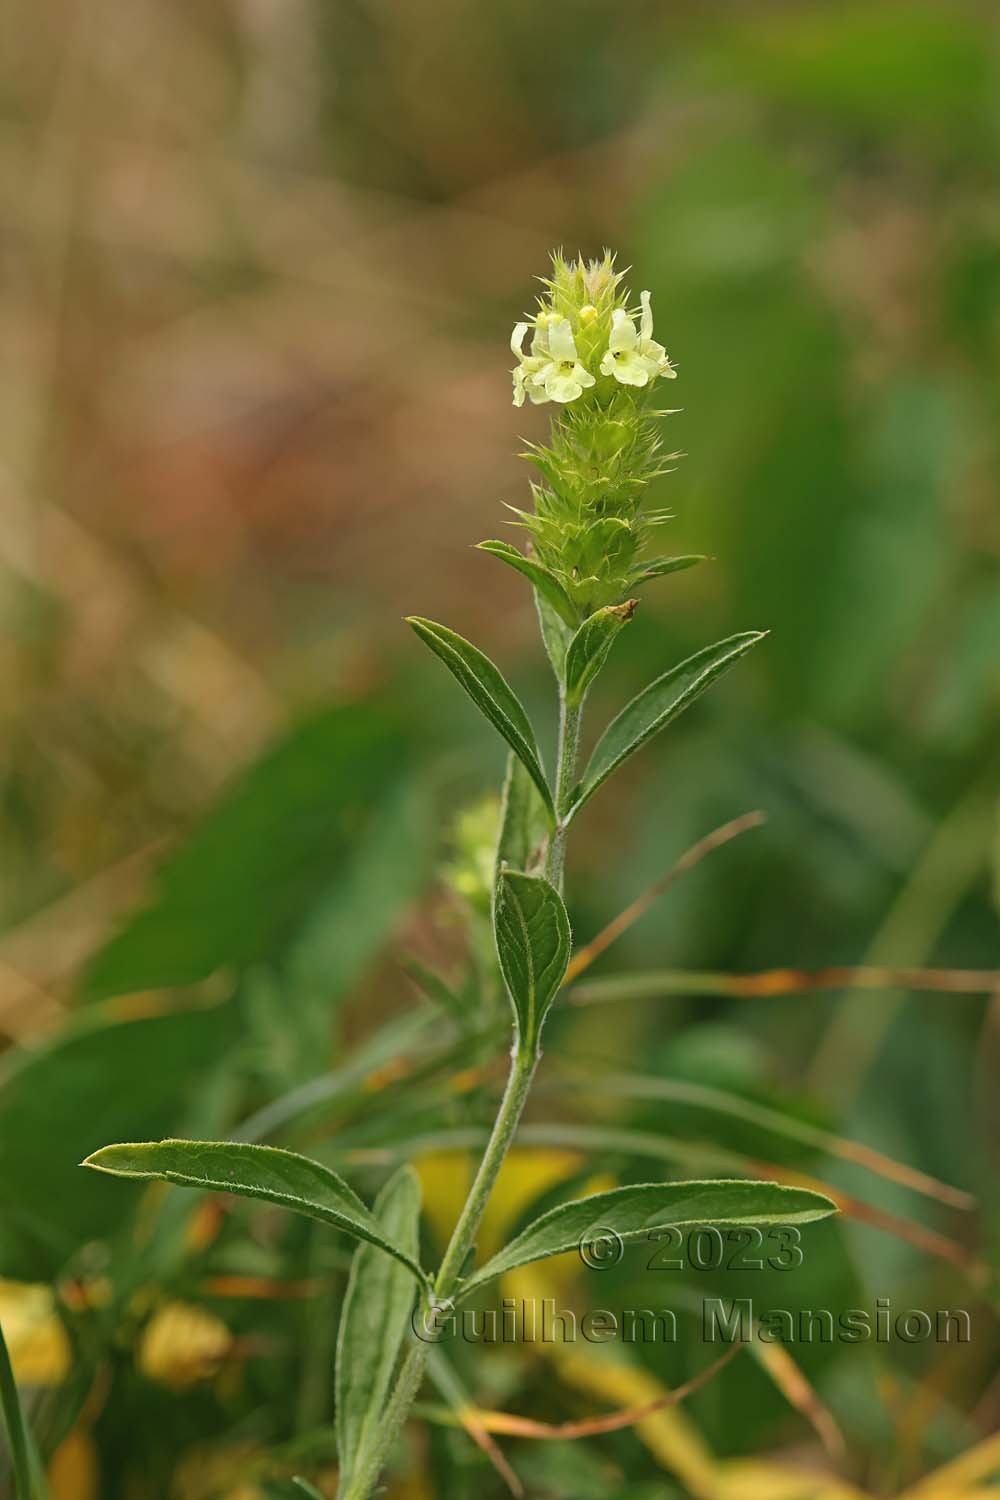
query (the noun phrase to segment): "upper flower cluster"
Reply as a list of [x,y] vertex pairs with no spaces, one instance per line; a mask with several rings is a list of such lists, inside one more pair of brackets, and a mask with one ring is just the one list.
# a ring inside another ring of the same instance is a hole
[[[653,339],[653,323],[649,291],[641,292],[639,309],[630,309],[619,291],[622,275],[614,271],[612,258],[606,255],[602,261],[566,263],[560,256],[554,260],[554,276],[546,281],[547,295],[539,300],[539,308],[533,319],[516,323],[511,339],[511,349],[519,361],[513,371],[514,405],[522,406],[526,397],[535,404],[553,401],[562,404],[573,402],[586,390],[596,386],[601,377],[625,386],[644,387],[658,377],[673,378],[676,373],[662,345]],[[528,353],[523,347],[530,328],[532,334]]]
[[649,292],[643,291],[636,306],[609,251],[599,260],[568,259],[556,252],[534,316],[515,325],[511,345],[518,361],[514,371],[514,404],[553,402],[547,443],[531,442],[524,454],[538,473],[531,485],[532,508],[509,507],[530,540],[525,554],[506,542],[489,541],[487,549],[530,579],[535,586],[554,663],[568,646],[569,634],[594,612],[606,606],[627,603],[638,586],[696,560],[648,557],[647,547],[670,513],[645,505],[647,488],[680,456],[664,452],[659,431],[661,413],[647,397],[656,379],[676,374],[662,345],[654,340]]

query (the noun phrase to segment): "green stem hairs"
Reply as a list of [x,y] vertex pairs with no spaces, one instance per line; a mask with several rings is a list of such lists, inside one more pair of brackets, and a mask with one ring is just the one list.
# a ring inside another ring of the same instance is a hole
[[516,524],[528,534],[528,551],[491,539],[480,547],[524,575],[534,592],[542,636],[558,688],[558,740],[555,777],[547,775],[528,714],[496,665],[458,633],[419,616],[409,621],[510,747],[497,844],[492,914],[496,956],[511,1006],[511,1059],[507,1086],[474,1180],[440,1265],[433,1271],[421,1264],[419,1179],[407,1163],[388,1179],[371,1208],[328,1166],[269,1145],[178,1140],[105,1146],[84,1164],[105,1173],[263,1199],[337,1227],[358,1241],[340,1320],[335,1388],[340,1500],[366,1500],[378,1484],[418,1395],[432,1351],[443,1358],[442,1315],[510,1269],[573,1249],[596,1224],[629,1242],[669,1225],[803,1224],[835,1212],[833,1202],[816,1192],[756,1180],[635,1183],[550,1208],[485,1263],[476,1264],[476,1232],[520,1120],[539,1063],[546,1015],[557,999],[572,955],[571,927],[562,895],[568,835],[577,813],[621,763],[674,718],[763,637],[756,630],[733,636],[664,671],[613,719],[581,766],[581,725],[588,692],[637,608],[636,590],[701,558],[658,556],[651,548],[665,515],[643,507],[648,485],[670,465],[658,432],[664,412],[651,399],[676,372],[654,335],[648,292],[634,304],[610,253],[590,264],[557,254],[534,313],[514,328],[514,403],[550,404],[554,413],[547,445],[530,446],[532,509],[516,510]]

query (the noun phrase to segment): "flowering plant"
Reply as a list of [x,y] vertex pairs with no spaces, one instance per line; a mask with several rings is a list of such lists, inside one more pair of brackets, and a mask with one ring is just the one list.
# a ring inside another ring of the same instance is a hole
[[510,1071],[492,1131],[440,1265],[428,1270],[420,1258],[420,1189],[408,1164],[388,1179],[371,1207],[330,1167],[265,1143],[178,1140],[106,1146],[85,1164],[107,1174],[261,1198],[336,1227],[359,1242],[339,1323],[336,1420],[340,1500],[368,1500],[418,1394],[451,1309],[514,1269],[582,1245],[596,1226],[624,1244],[676,1226],[799,1224],[833,1213],[833,1201],[810,1189],[746,1180],[641,1182],[556,1204],[481,1264],[476,1262],[476,1236],[541,1059],[544,1025],[567,975],[574,945],[562,888],[568,835],[575,816],[621,764],[675,718],[763,637],[755,631],[734,635],[665,670],[611,720],[580,770],[581,722],[588,693],[638,606],[633,590],[702,559],[651,555],[648,547],[667,515],[645,507],[647,486],[670,466],[659,436],[660,411],[650,401],[659,381],[676,376],[664,347],[654,340],[649,292],[633,302],[610,253],[588,264],[559,254],[533,316],[514,326],[513,403],[554,406],[548,443],[530,445],[532,508],[515,511],[529,548],[491,539],[479,545],[524,576],[533,588],[545,646],[556,678],[559,724],[555,774],[546,772],[532,720],[498,667],[460,634],[421,616],[409,622],[503,738],[509,750],[495,853],[489,914],[498,969],[510,1004]]

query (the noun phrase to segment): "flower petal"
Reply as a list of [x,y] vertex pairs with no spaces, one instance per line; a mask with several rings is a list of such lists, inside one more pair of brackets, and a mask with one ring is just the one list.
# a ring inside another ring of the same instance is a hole
[[569,319],[562,318],[550,327],[548,331],[548,345],[553,359],[562,362],[577,362],[577,351]]
[[651,341],[653,330],[653,323],[650,294],[648,290],[644,290],[640,296],[640,300],[642,311],[640,325],[640,336],[643,341]]
[[546,393],[550,399],[560,403],[567,403],[577,398],[582,392],[582,387],[572,371],[568,371],[562,366],[552,365],[550,373],[545,380],[544,385]]
[[510,344],[511,352],[520,358],[522,351],[524,338],[527,332],[528,326],[527,322],[518,322],[514,327],[511,337]]
[[649,339],[640,342],[638,353],[651,365],[651,373],[656,376],[663,376],[669,378],[676,378],[676,372],[673,368],[664,347],[655,340]]
[[638,336],[633,323],[622,308],[616,308],[613,313],[612,326],[608,348],[613,353],[623,353],[634,349],[638,340]]
[[619,383],[639,387],[645,386],[649,381],[652,371],[647,361],[634,351],[623,355],[613,360],[612,368],[610,372]]

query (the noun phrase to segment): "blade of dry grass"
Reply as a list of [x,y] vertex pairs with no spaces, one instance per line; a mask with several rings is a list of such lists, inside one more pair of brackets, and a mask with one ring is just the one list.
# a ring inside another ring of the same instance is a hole
[[761,810],[755,810],[727,822],[700,839],[683,854],[665,875],[655,882],[631,903],[587,944],[575,953],[568,967],[564,983],[568,985],[583,972],[626,931],[648,911],[655,901],[683,876],[710,854],[743,833],[766,822],[766,816]]
[[845,1138],[799,1118],[725,1090],[684,1080],[634,1074],[610,1074],[600,1071],[601,1090],[628,1098],[649,1099],[692,1106],[732,1118],[824,1153],[861,1166],[875,1174],[953,1207],[971,1211],[977,1204],[974,1196],[864,1144]]
[[475,1420],[484,1431],[543,1441],[562,1441],[607,1434],[627,1428],[665,1408],[679,1403],[705,1385],[729,1363],[744,1346],[739,1342],[699,1374],[664,1396],[640,1406],[598,1417],[561,1423],[551,1424],[509,1413],[474,1408]]

